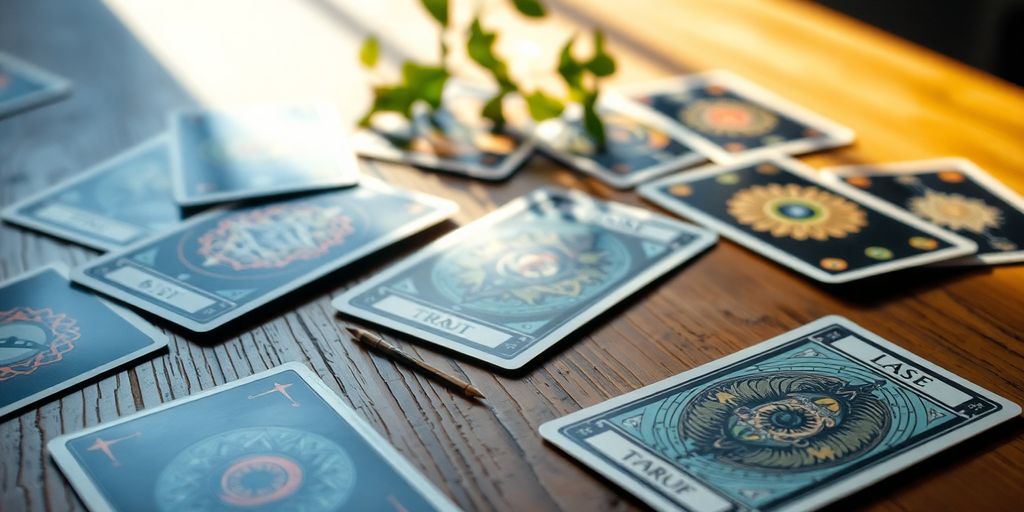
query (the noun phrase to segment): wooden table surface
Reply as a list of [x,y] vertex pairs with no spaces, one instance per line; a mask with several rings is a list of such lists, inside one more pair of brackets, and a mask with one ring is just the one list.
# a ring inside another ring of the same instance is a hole
[[[705,363],[828,314],[840,314],[978,384],[1024,404],[1024,267],[915,270],[854,285],[826,289],[724,239],[707,253],[580,330],[520,375],[502,375],[398,336],[390,339],[436,365],[466,374],[488,396],[485,405],[464,400],[437,383],[349,342],[328,302],[341,291],[455,226],[470,222],[512,198],[541,185],[556,184],[651,208],[631,192],[616,192],[537,155],[508,183],[490,184],[393,165],[366,163],[365,171],[394,183],[455,200],[462,206],[454,222],[381,253],[270,306],[219,340],[200,341],[172,330],[171,351],[0,423],[0,510],[82,509],[81,504],[43,450],[47,440],[293,360],[306,363],[460,506],[470,510],[626,510],[641,504],[542,442],[536,430],[541,423]],[[76,87],[72,98],[0,122],[0,204],[9,204],[161,131],[170,108],[328,97],[352,117],[365,107],[369,95],[354,53],[365,32],[381,34],[388,58],[432,58],[432,26],[413,0],[378,2],[317,0],[202,2],[0,0],[0,47],[70,78]],[[726,67],[857,130],[856,145],[803,158],[813,166],[959,155],[969,158],[1024,193],[1024,95],[1018,88],[807,2],[758,0],[628,1],[548,0],[553,16],[541,23],[523,23],[497,12],[491,22],[511,24],[505,49],[531,56],[525,62],[545,70],[553,47],[577,26],[602,25],[622,63],[616,81],[629,82],[695,70]],[[1019,418],[845,500],[840,506],[879,510],[1009,510],[1024,502],[1024,423]],[[0,228],[0,275],[8,278],[55,260],[77,265],[97,255],[89,250],[5,225]]]

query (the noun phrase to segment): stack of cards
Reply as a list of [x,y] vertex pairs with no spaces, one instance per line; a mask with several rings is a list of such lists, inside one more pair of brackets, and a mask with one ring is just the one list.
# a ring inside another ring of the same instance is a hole
[[809,510],[823,506],[1020,414],[1021,407],[950,373],[840,317],[832,315],[732,355],[542,425],[539,432],[546,439],[656,509],[719,512],[734,510],[785,511]]
[[0,119],[34,107],[66,97],[71,91],[70,82],[53,74],[0,51]]
[[410,334],[504,369],[518,369],[584,324],[649,283],[716,243],[714,233],[643,210],[598,200],[577,192],[542,190],[513,201],[481,219],[442,238],[411,257],[345,292],[332,303],[339,311]]

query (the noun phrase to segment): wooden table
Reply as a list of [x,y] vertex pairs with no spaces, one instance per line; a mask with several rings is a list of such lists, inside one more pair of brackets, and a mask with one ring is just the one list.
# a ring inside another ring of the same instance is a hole
[[[291,295],[245,322],[227,339],[199,343],[174,331],[170,352],[0,423],[0,510],[82,509],[81,504],[42,449],[53,436],[106,421],[293,360],[305,362],[448,495],[466,509],[537,510],[633,509],[640,503],[541,442],[536,429],[543,422],[705,363],[829,313],[841,314],[956,373],[1019,402],[1024,402],[1024,266],[910,271],[860,285],[827,289],[725,240],[709,252],[578,332],[521,375],[504,376],[399,337],[396,342],[436,365],[466,374],[489,398],[483,406],[461,399],[436,382],[351,344],[329,304],[332,296],[439,235],[452,224],[370,258],[335,278]],[[391,58],[409,55],[430,59],[432,26],[413,1],[335,3],[329,0],[246,2],[0,1],[0,46],[74,80],[73,98],[0,122],[0,202],[5,205],[161,131],[168,108],[328,96],[354,117],[369,98],[354,54],[363,33],[381,34]],[[716,67],[728,68],[857,130],[855,146],[804,158],[812,166],[958,155],[968,157],[1024,193],[1024,95],[1015,87],[809,3],[759,0],[627,1],[548,0],[554,15],[542,24],[518,23],[509,32],[524,39],[515,51],[547,53],[576,26],[603,25],[622,63],[619,82]],[[846,500],[841,506],[883,510],[1009,510],[1024,502],[1024,424],[1018,419]],[[367,163],[365,172],[405,186],[453,199],[463,207],[455,220],[463,225],[534,187],[555,183],[633,204],[645,204],[632,192],[617,192],[537,156],[509,182],[494,185],[397,166]],[[96,253],[6,225],[0,228],[0,274],[7,278],[54,260],[78,265]]]

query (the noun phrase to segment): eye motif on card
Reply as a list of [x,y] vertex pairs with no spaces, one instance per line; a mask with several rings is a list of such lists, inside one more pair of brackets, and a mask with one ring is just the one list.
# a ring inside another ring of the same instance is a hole
[[0,382],[13,378],[34,373],[38,368],[55,363],[63,359],[64,355],[75,348],[75,343],[81,335],[76,320],[62,313],[56,313],[49,309],[36,309],[24,307],[0,312]]
[[758,232],[769,232],[775,238],[787,237],[801,241],[809,239],[823,241],[832,238],[842,238],[858,232],[868,224],[866,212],[856,204],[844,198],[816,187],[791,184],[782,185],[773,183],[765,186],[758,185],[737,191],[727,203],[728,211],[736,220]]

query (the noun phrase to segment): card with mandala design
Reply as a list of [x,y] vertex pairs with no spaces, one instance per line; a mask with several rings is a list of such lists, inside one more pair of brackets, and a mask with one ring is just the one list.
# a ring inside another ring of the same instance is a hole
[[446,87],[442,106],[431,115],[426,109],[416,108],[411,124],[404,116],[393,113],[380,113],[375,115],[370,126],[353,133],[353,146],[360,156],[379,160],[406,164],[491,181],[505,180],[517,171],[533,152],[535,144],[532,136],[508,129],[496,130],[492,122],[479,116],[483,105],[492,95],[492,91],[456,81],[450,81]]
[[74,281],[196,332],[206,332],[216,328],[268,302],[378,250],[445,220],[457,210],[455,203],[424,194],[394,188],[366,178],[359,186],[276,202],[215,210],[189,219],[177,227],[116,252],[112,252],[74,270]]
[[67,268],[62,265],[52,265],[0,283],[0,418],[42,401],[68,389],[109,373],[166,347],[167,338],[131,312],[105,302],[96,296],[71,285]]
[[300,363],[287,363],[273,369],[86,430],[57,438],[48,443],[48,450],[89,510],[95,511],[223,512],[237,510],[308,512],[388,510],[393,511],[454,511],[458,508],[314,374]]
[[349,145],[347,135],[334,108],[326,104],[249,107],[223,111],[185,110],[172,113],[169,121],[174,189],[174,195],[179,204],[189,207],[350,186],[358,182],[359,170],[355,156]]
[[704,156],[673,135],[666,121],[625,98],[614,95],[605,95],[599,108],[606,131],[606,145],[600,148],[583,129],[580,109],[570,106],[562,118],[549,120],[538,124],[535,132],[540,148],[549,155],[616,188],[627,189],[656,177],[693,166],[706,160]]
[[642,196],[669,210],[709,227],[738,243],[807,276],[825,283],[841,283],[906,268],[949,260],[976,253],[977,246],[973,241],[923,221],[854,187],[819,179],[814,170],[790,158],[776,157],[723,167],[709,166],[676,175],[644,185],[639,190]]
[[1024,261],[1024,198],[968,160],[960,158],[943,158],[886,164],[845,166],[823,169],[824,176],[834,178],[871,194],[938,226],[956,233],[977,243],[979,249],[977,255],[952,261],[950,264],[998,264]]
[[782,154],[794,155],[851,144],[854,138],[853,131],[820,115],[786,100],[739,76],[725,70],[716,70],[620,88],[618,92],[624,94],[670,120],[675,134],[685,142],[719,164],[730,164],[745,159]]
[[1022,408],[889,342],[842,317],[830,316],[713,362],[542,425],[540,435],[570,455],[659,510],[718,511],[794,511],[815,509],[852,493],[940,451],[1020,414]]
[[631,206],[597,200],[583,193],[549,189],[518,198],[481,219],[446,236],[407,259],[345,292],[332,303],[341,312],[389,327],[504,369],[519,369],[548,348],[639,289],[710,247],[717,239],[712,232]]
[[71,85],[69,81],[54,74],[6,53],[0,52],[0,119],[48,103],[61,99],[69,95],[71,91]]
[[165,136],[158,136],[66,180],[6,208],[3,213],[4,220],[100,250],[111,250],[124,247],[178,223],[185,217],[172,194],[169,150]]

